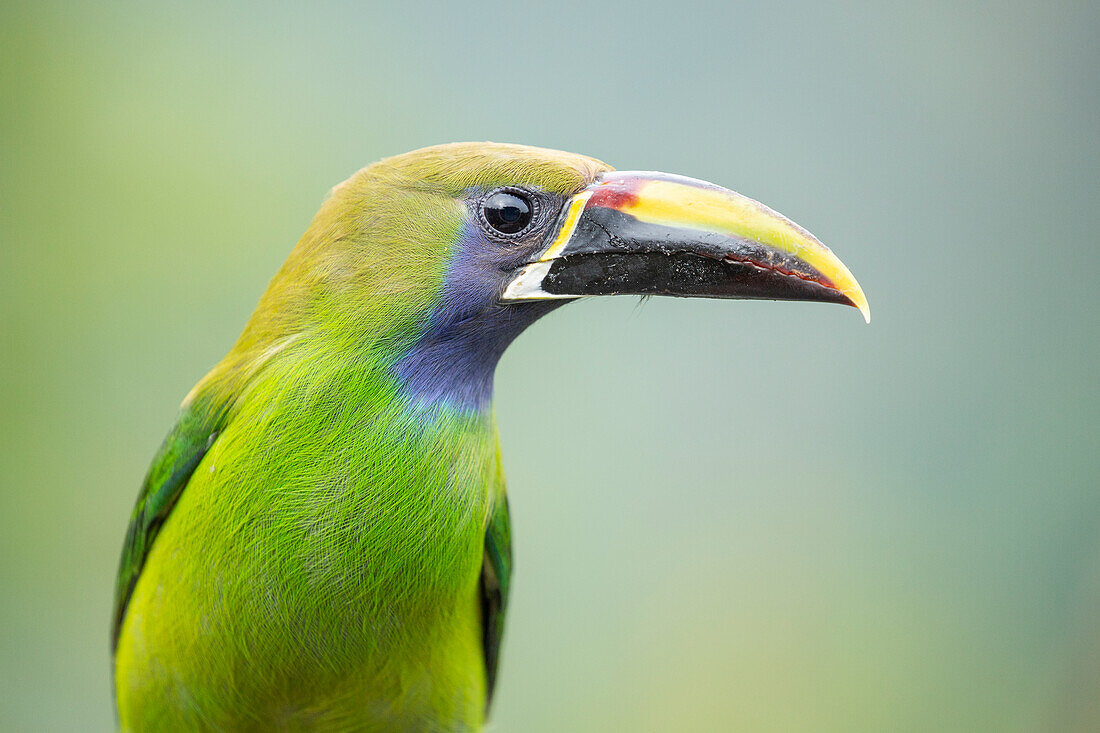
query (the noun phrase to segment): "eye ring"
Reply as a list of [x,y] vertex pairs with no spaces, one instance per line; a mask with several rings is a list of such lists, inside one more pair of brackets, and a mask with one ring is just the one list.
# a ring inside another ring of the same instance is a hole
[[512,187],[502,187],[489,192],[482,200],[479,207],[480,218],[485,230],[494,236],[509,239],[519,238],[530,231],[539,218],[540,209],[538,198],[523,189]]

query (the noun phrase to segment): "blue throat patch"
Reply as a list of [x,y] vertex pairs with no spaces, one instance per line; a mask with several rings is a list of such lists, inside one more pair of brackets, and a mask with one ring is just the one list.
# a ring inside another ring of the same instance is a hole
[[495,368],[505,349],[525,329],[540,317],[568,301],[552,300],[503,305],[498,302],[505,281],[523,262],[522,253],[510,252],[501,245],[490,241],[474,226],[466,225],[449,263],[437,304],[422,335],[394,365],[394,372],[413,402],[426,406],[444,406],[465,411],[482,411],[491,405]]

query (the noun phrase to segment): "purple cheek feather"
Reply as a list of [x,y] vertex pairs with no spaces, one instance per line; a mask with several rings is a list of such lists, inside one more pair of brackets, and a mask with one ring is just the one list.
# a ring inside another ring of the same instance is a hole
[[555,300],[503,305],[498,300],[505,281],[524,260],[515,253],[516,243],[503,245],[486,238],[477,225],[467,222],[448,265],[437,303],[421,336],[392,368],[412,402],[427,406],[444,406],[464,411],[485,410],[491,403],[495,368],[505,349],[522,331],[543,315],[567,301]]

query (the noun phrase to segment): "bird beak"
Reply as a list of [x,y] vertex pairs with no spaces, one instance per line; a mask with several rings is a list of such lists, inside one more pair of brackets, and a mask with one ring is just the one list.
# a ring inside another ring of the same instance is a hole
[[501,301],[509,302],[620,294],[835,302],[857,307],[869,323],[870,314],[866,296],[846,266],[812,234],[760,203],[725,188],[690,178],[650,172],[609,172],[570,200],[550,235],[550,245],[515,274],[505,288]]

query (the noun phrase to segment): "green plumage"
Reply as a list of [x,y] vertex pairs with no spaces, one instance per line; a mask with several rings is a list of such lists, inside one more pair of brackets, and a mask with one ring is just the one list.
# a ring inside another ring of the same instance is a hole
[[484,144],[433,148],[378,163],[338,186],[271,285],[234,349],[186,398],[178,421],[154,460],[132,516],[120,567],[113,638],[119,718],[125,730],[255,729],[398,730],[477,730],[482,724],[497,665],[511,570],[510,532],[493,412],[412,400],[394,376],[394,362],[426,329],[467,212],[460,196],[471,186],[526,184],[566,194],[582,189],[603,167],[587,158],[525,148]]

